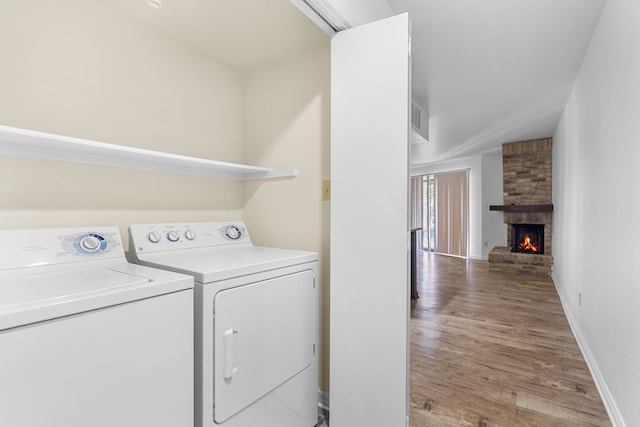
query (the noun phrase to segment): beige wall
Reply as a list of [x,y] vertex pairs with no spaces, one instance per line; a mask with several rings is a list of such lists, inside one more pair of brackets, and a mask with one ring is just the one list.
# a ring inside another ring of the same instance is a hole
[[[78,0],[1,0],[0,5],[0,124],[89,139],[233,162],[242,162],[242,75],[227,67],[90,2]],[[130,222],[222,220],[242,217],[242,186],[239,182],[57,162],[0,157],[0,228],[84,225],[119,225],[123,231]]]
[[330,125],[329,121],[330,95],[330,47],[328,39],[326,45],[297,57],[278,62],[246,74],[245,81],[244,116],[245,120],[244,145],[244,160],[250,164],[265,164],[275,168],[297,167],[300,173],[296,178],[261,182],[248,182],[244,184],[244,217],[255,243],[259,245],[318,251],[320,258],[320,295],[319,388],[328,392],[329,323],[329,202],[322,202],[322,181],[329,179],[330,169]]
[[133,223],[245,219],[257,244],[319,251],[321,260],[320,297],[320,387],[328,392],[328,270],[329,202],[321,202],[321,180],[329,178],[329,41],[320,48],[254,71],[245,76],[217,62],[121,17],[91,2],[79,0],[1,0],[0,5],[0,124],[76,137],[226,161],[281,168],[298,167],[301,175],[292,179],[249,183],[59,162],[0,157],[0,228],[19,228],[112,225],[120,226],[126,244],[126,225]]

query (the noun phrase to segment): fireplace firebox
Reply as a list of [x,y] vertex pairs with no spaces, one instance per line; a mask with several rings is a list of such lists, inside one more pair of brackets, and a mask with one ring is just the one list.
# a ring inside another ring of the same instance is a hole
[[544,224],[512,224],[512,252],[536,254],[544,254]]

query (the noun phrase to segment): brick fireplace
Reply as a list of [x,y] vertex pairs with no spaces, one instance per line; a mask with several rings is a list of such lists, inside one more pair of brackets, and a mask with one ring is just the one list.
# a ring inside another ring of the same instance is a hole
[[521,274],[550,276],[553,262],[552,251],[552,153],[552,138],[547,138],[502,144],[503,162],[503,205],[491,206],[491,210],[503,212],[504,221],[507,225],[507,241],[511,246],[507,247],[499,246],[493,248],[489,254],[489,271],[500,271]]

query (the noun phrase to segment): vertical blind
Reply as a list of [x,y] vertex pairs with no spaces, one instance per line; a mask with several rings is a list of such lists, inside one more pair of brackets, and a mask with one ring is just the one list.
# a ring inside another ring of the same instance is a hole
[[436,221],[437,227],[435,252],[437,252],[466,257],[468,256],[468,171],[461,171],[435,175],[436,199]]

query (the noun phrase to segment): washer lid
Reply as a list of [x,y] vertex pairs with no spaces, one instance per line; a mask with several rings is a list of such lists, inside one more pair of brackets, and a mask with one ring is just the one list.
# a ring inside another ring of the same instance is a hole
[[318,261],[318,253],[312,252],[275,248],[259,247],[250,244],[241,244],[232,246],[189,249],[157,253],[137,254],[141,264],[193,275],[196,282],[205,284],[272,270],[310,262]]
[[24,268],[24,274],[0,275],[0,330],[29,324],[150,297],[178,289],[190,287],[182,284],[167,282],[174,289],[166,289],[165,283],[155,282],[152,278],[119,270],[130,268],[123,264],[122,266],[105,267],[83,270],[65,270],[50,272],[31,272]]

